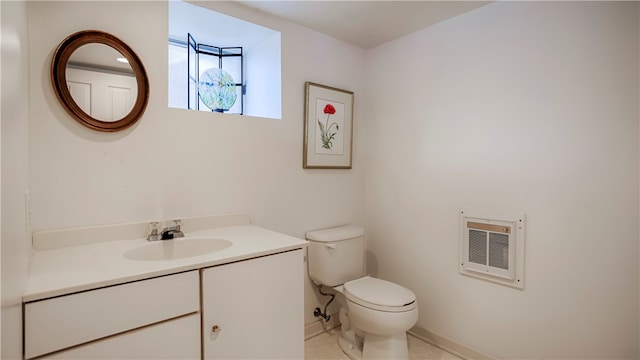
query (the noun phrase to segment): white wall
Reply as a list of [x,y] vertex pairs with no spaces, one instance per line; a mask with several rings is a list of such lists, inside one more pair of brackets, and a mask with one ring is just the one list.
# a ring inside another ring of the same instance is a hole
[[[638,213],[639,31],[638,3],[554,2],[498,2],[378,47],[366,52],[367,129],[367,222],[371,272],[413,288],[419,301],[420,315],[418,326],[500,358],[637,358],[639,354]],[[458,209],[462,206],[496,209],[522,209],[527,215],[525,289],[521,291],[458,274]]]
[[5,359],[22,359],[22,316],[21,299],[27,272],[27,262],[30,245],[30,233],[25,217],[25,194],[28,184],[28,123],[29,109],[28,86],[28,50],[27,11],[26,2],[11,2],[1,1],[0,5],[1,23],[1,70],[2,74],[0,115],[1,123],[1,251],[1,321],[0,358]]
[[[245,9],[229,2],[206,2],[207,6],[215,10],[280,31],[282,35],[282,120],[227,115],[167,108],[167,2],[48,2],[30,2],[30,60],[31,84],[30,179],[34,231],[49,229],[206,215],[247,210],[254,224],[299,237],[309,230],[351,222],[364,223],[364,161],[360,146],[362,139],[361,125],[356,120],[353,170],[302,170],[302,141],[304,114],[304,81],[312,81],[363,93],[363,50],[301,27]],[[150,79],[151,92],[148,107],[142,119],[129,130],[113,134],[99,133],[83,127],[70,118],[57,102],[50,85],[49,64],[57,44],[69,34],[86,29],[98,29],[114,34],[130,45],[143,61]],[[307,323],[313,321],[313,309],[318,305],[312,288],[307,284],[305,315]],[[361,107],[356,97],[356,117]]]
[[[208,7],[282,32],[283,120],[276,120],[167,109],[167,14],[164,2],[30,2],[30,180],[34,230],[213,214],[246,209],[255,224],[300,237],[308,230],[346,223],[363,224],[366,201],[371,271],[415,290],[422,314],[417,325],[488,353],[503,358],[638,357],[638,214],[639,177],[638,78],[638,3],[603,5],[599,3],[496,3],[368,51],[363,51],[313,31],[224,2],[206,2]],[[69,33],[86,29],[98,29],[113,33],[129,44],[141,56],[151,80],[151,101],[143,119],[131,129],[117,134],[96,133],[77,124],[59,106],[49,84],[49,64],[54,47]],[[457,274],[458,237],[457,212],[460,206],[523,209],[528,217],[525,290],[519,291]],[[354,169],[347,171],[301,169],[305,80],[355,91]],[[305,322],[313,321],[311,313],[318,302],[308,283],[305,296]],[[18,204],[11,205],[16,217],[24,213]]]

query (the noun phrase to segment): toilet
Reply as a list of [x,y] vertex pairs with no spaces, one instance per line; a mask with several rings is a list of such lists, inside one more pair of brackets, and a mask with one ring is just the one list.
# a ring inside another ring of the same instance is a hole
[[308,270],[310,278],[316,285],[333,288],[340,305],[341,334],[337,340],[343,352],[352,359],[409,359],[406,333],[418,320],[418,309],[415,294],[410,290],[397,284],[365,275],[365,233],[363,227],[353,226],[343,226],[334,228],[312,231],[307,233],[306,237],[309,242],[308,249]]

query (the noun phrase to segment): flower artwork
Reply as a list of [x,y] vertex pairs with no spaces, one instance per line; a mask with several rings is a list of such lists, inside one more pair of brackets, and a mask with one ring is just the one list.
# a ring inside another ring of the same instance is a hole
[[344,121],[344,105],[334,101],[329,101],[322,99],[317,99],[317,105],[318,113],[317,120],[318,132],[317,130],[316,152],[327,154],[343,154],[343,139],[342,132]]
[[303,169],[352,169],[352,140],[354,97],[353,92],[310,82],[305,82],[305,89],[304,145],[303,150]]

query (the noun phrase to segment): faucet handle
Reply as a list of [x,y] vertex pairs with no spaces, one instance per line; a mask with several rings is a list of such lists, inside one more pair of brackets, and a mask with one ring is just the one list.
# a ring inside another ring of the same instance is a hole
[[180,231],[181,229],[181,221],[180,219],[177,219],[173,220],[175,228],[176,231]]
[[148,241],[156,241],[160,239],[159,229],[158,224],[159,226],[159,222],[153,222],[149,223],[148,227],[147,238]]
[[153,235],[158,234],[159,229],[158,224],[159,226],[159,222],[155,221],[154,222],[150,222],[148,226],[148,234]]

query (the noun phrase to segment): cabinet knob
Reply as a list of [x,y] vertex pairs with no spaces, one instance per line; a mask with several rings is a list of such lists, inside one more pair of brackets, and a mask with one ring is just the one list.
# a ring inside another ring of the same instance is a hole
[[211,329],[211,332],[215,334],[216,334],[221,331],[221,327],[218,325],[213,325]]

